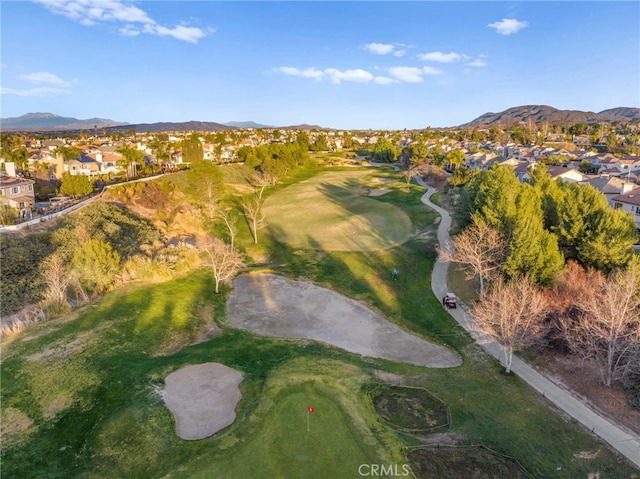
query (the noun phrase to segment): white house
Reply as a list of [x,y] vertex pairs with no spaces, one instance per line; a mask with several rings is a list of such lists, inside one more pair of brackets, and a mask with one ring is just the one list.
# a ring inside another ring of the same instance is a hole
[[625,211],[633,215],[635,220],[636,225],[639,231],[640,229],[640,188],[637,188],[626,193],[618,195],[612,198],[612,201],[615,209],[621,208]]

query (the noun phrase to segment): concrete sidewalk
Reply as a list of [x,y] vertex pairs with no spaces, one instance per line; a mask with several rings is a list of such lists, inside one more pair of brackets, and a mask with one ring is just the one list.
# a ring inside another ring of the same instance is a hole
[[[560,387],[523,360],[514,355],[511,369],[533,388],[542,394],[561,410],[582,424],[588,429],[608,443],[619,452],[640,468],[640,436],[615,424],[599,414],[568,391]],[[495,341],[489,342],[474,331],[473,320],[462,308],[447,310],[458,323],[471,333],[472,337],[478,340],[487,353],[501,361],[502,349]],[[416,178],[417,182],[428,190],[421,199],[423,203],[436,211],[442,218],[439,226],[437,236],[441,249],[452,242],[449,233],[451,223],[451,216],[447,211],[429,201],[430,196],[436,191],[421,180]],[[448,290],[447,283],[448,262],[442,262],[438,260],[434,266],[431,282],[433,293],[440,299]]]

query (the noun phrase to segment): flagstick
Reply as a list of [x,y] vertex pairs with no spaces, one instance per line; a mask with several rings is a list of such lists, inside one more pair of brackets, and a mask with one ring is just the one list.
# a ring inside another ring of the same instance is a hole
[[309,430],[309,424],[310,412],[311,411],[307,410],[307,433]]

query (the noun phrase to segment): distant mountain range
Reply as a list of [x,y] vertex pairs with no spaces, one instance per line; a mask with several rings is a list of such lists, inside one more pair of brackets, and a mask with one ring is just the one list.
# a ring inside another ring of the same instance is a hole
[[71,130],[94,129],[94,126],[100,129],[107,127],[118,125],[126,125],[126,123],[101,118],[79,119],[71,117],[64,117],[50,113],[28,113],[19,117],[0,119],[0,129],[5,130],[53,130],[60,129]]
[[[222,123],[198,121],[134,124],[99,118],[93,118],[82,120],[70,117],[64,117],[50,113],[28,113],[18,118],[0,118],[0,131],[66,131],[71,132],[85,130],[90,132],[94,129],[123,132],[132,129],[138,133],[149,132],[184,131],[217,131],[241,128],[275,128],[308,130],[326,128],[315,125],[304,124],[278,127],[261,124],[251,121],[234,121]],[[590,124],[604,122],[609,123],[640,122],[640,108],[621,107],[605,110],[598,113],[575,110],[561,110],[545,105],[526,105],[510,108],[499,113],[488,112],[472,121],[454,128],[485,128],[495,125],[504,127],[515,124],[532,122],[538,124],[543,123],[569,125],[582,122]]]
[[604,122],[608,123],[629,122],[640,122],[640,108],[619,107],[602,111],[598,113],[575,110],[561,110],[545,105],[527,105],[510,108],[498,113],[488,112],[470,122],[459,126],[461,128],[480,128],[494,126],[510,126],[515,124],[532,122],[538,124],[544,122],[551,124],[557,124],[568,125],[583,122],[589,124]]
[[[99,118],[94,118],[82,120],[77,118],[65,117],[50,113],[28,113],[19,117],[11,118],[0,118],[0,131],[73,131],[86,130],[90,132],[95,128],[99,130],[105,129],[109,132],[116,131],[126,131],[132,129],[138,133],[147,132],[186,131],[215,131],[254,128],[276,128],[276,127],[262,124],[251,121],[235,121],[224,123],[197,121],[179,122],[165,122],[134,124]],[[315,125],[300,125],[281,128],[314,129],[324,129]]]
[[252,129],[267,128],[274,128],[274,126],[267,125],[261,124],[251,121],[234,121],[230,122],[226,122],[224,125],[243,129],[254,128]]

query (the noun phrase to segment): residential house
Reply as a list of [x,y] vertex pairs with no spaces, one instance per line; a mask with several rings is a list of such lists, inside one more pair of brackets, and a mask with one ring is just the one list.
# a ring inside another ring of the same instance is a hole
[[554,180],[559,179],[568,182],[581,182],[587,180],[589,177],[586,175],[582,174],[579,170],[560,166],[549,166],[547,170],[549,174]]
[[626,193],[615,196],[612,199],[615,209],[621,208],[625,211],[633,215],[638,230],[640,230],[640,188],[636,188]]
[[616,177],[606,177],[601,176],[589,179],[584,182],[585,184],[589,184],[605,195],[611,207],[614,208],[613,198],[619,195],[627,193],[636,188],[637,188],[637,185],[622,180]]
[[6,172],[0,175],[0,202],[3,207],[8,207],[15,208],[18,212],[21,218],[29,218],[31,214],[31,209],[35,203],[35,192],[34,187],[35,181],[33,180],[16,176],[15,165],[8,162],[4,164]]
[[72,175],[83,175],[90,176],[99,175],[101,172],[101,166],[99,162],[95,159],[83,153],[79,158],[70,159],[67,163],[67,168],[68,172]]
[[535,164],[530,164],[526,162],[519,162],[514,168],[514,172],[520,182],[521,183],[530,182],[532,178],[530,172],[535,166]]

